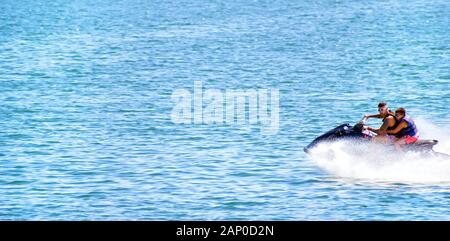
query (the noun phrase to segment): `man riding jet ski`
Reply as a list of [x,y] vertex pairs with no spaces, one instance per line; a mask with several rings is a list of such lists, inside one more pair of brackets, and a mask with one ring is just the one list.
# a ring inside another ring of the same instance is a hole
[[363,122],[364,122],[370,118],[377,118],[382,119],[383,124],[377,129],[371,128],[369,129],[377,134],[377,135],[373,137],[373,141],[384,143],[386,144],[390,138],[387,134],[387,131],[395,129],[397,127],[398,123],[395,117],[395,113],[390,110],[386,102],[381,102],[378,104],[378,108],[379,114],[369,115],[365,115],[362,121]]

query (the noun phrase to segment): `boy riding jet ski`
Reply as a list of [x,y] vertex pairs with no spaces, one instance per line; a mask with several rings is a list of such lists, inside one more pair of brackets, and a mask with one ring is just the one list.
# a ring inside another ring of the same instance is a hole
[[396,120],[397,119],[398,123],[397,127],[393,130],[388,130],[387,133],[395,136],[394,144],[397,150],[402,150],[401,146],[403,145],[412,144],[417,142],[419,138],[419,133],[417,128],[414,122],[410,117],[406,115],[406,111],[404,108],[400,108],[396,110],[395,115]]

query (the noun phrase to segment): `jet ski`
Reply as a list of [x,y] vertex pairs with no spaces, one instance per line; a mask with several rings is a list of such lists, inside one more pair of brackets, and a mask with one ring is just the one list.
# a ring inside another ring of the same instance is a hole
[[[352,126],[348,123],[340,125],[323,134],[316,138],[307,146],[303,149],[308,154],[312,148],[323,142],[330,142],[338,140],[364,141],[369,141],[378,134],[375,133],[366,129],[364,125],[364,121],[361,121],[356,124]],[[405,150],[408,151],[409,150],[421,152],[429,152],[438,153],[433,151],[433,147],[438,144],[438,140],[420,140],[420,138],[417,142],[410,144],[404,146]],[[439,154],[446,155],[446,154],[439,153]]]

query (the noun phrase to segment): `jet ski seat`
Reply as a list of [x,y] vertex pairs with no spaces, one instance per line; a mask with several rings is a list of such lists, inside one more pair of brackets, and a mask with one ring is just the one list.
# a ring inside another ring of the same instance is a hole
[[421,139],[418,140],[413,144],[418,145],[436,145],[438,142],[438,140],[419,140]]

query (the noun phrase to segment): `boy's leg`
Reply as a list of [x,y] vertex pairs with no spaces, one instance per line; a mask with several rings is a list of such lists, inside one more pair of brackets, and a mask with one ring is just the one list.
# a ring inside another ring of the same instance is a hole
[[397,151],[402,151],[402,145],[408,144],[406,142],[406,138],[404,137],[401,138],[396,138],[396,140],[394,142],[395,147]]

